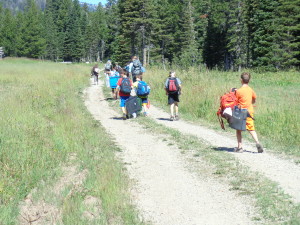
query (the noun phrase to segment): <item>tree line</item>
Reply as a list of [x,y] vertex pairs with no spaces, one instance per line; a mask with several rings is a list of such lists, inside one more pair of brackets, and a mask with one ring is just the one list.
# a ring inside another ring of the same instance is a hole
[[300,65],[300,0],[172,0],[109,0],[105,6],[99,4],[96,11],[90,12],[85,4],[82,8],[78,0],[47,0],[44,11],[37,7],[35,0],[28,0],[24,11],[13,14],[11,10],[0,6],[0,46],[5,47],[6,55],[48,59],[56,61],[102,61],[109,58],[122,64],[126,63],[131,55],[138,55],[144,64],[155,64],[166,65],[175,64],[184,67],[203,65],[209,68],[216,68],[228,70],[239,70],[243,68],[260,68],[269,70],[298,69]]

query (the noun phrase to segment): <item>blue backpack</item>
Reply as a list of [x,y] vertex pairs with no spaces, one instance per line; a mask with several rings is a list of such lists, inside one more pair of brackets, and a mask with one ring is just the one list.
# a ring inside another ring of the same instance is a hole
[[149,85],[145,82],[144,81],[140,81],[138,82],[137,91],[137,96],[146,96],[150,94],[150,89]]

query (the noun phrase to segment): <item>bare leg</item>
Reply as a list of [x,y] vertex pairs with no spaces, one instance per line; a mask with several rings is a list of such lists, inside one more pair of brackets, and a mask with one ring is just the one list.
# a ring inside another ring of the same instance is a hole
[[127,111],[125,107],[122,107],[122,110],[123,114],[127,114]]
[[172,118],[174,115],[174,106],[175,104],[174,103],[170,105],[170,111]]
[[238,149],[242,148],[242,131],[238,130],[236,130],[236,133],[238,145]]
[[254,140],[255,140],[256,144],[260,144],[259,143],[256,131],[249,131],[249,132]]
[[175,115],[178,115],[178,102],[173,103],[175,104]]

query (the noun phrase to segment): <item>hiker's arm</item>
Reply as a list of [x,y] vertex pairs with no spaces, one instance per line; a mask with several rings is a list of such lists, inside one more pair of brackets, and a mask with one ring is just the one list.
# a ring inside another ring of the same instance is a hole
[[179,85],[179,89],[181,95],[182,93],[182,85]]

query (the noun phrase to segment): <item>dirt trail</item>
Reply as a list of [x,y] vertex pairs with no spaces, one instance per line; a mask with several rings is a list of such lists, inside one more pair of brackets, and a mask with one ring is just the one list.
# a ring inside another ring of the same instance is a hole
[[294,163],[285,159],[283,159],[269,153],[257,154],[257,149],[255,148],[255,144],[249,144],[248,142],[244,142],[244,147],[247,151],[243,153],[234,153],[233,148],[237,145],[235,137],[229,137],[224,134],[220,134],[210,129],[200,126],[192,124],[182,120],[172,122],[168,120],[169,114],[153,106],[151,106],[150,116],[156,120],[159,123],[172,128],[176,129],[185,134],[194,135],[202,139],[211,145],[216,147],[216,150],[227,151],[232,154],[240,160],[252,170],[263,174],[270,179],[278,183],[283,189],[283,190],[293,198],[295,202],[300,202],[300,167]]
[[244,198],[230,191],[228,186],[204,175],[200,175],[189,172],[187,162],[180,154],[180,150],[173,146],[169,146],[168,143],[163,141],[158,137],[149,133],[139,125],[130,121],[124,121],[119,119],[120,115],[110,108],[107,102],[104,98],[101,89],[102,81],[99,86],[93,85],[86,90],[86,106],[93,115],[96,120],[99,120],[109,133],[115,138],[116,142],[122,150],[120,156],[125,164],[131,179],[135,181],[132,192],[134,204],[137,206],[144,220],[156,224],[178,224],[182,225],[187,224],[252,224],[251,217],[253,217],[253,209]]

